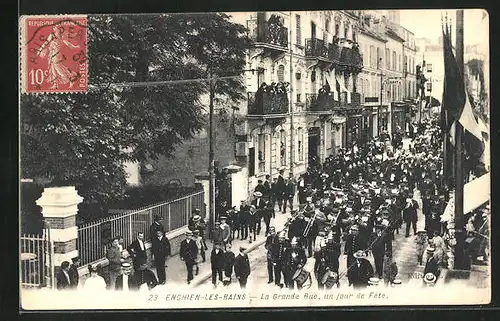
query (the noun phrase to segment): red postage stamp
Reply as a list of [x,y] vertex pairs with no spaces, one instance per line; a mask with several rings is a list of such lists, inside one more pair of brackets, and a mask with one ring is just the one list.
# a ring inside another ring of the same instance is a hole
[[88,88],[87,33],[87,16],[30,16],[21,18],[21,82],[22,93],[76,93],[87,92]]

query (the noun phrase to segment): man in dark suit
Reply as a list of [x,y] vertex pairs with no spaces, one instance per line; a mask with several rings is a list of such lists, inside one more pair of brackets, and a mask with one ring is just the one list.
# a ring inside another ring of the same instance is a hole
[[271,199],[271,184],[272,184],[271,180],[270,175],[266,175],[266,178],[263,184],[265,188],[265,191],[261,193],[263,193],[264,200],[265,199],[268,203]]
[[195,265],[198,252],[198,248],[195,241],[191,239],[193,235],[192,231],[186,231],[186,238],[181,242],[179,254],[180,258],[185,262],[187,270],[187,282],[189,285],[193,277],[193,266]]
[[244,251],[246,250],[244,247],[240,247],[239,252],[239,253],[235,258],[235,263],[234,267],[235,275],[239,282],[240,286],[241,289],[245,289],[247,282],[248,277],[250,274],[250,266],[248,256]]
[[273,226],[271,227],[270,228],[270,234],[266,239],[265,248],[267,251],[267,260],[268,280],[268,284],[273,283],[274,281],[274,268],[273,264],[271,251],[272,245],[278,242],[278,236],[276,233],[275,227]]
[[379,279],[383,279],[384,256],[389,249],[388,245],[391,241],[389,236],[382,225],[377,225],[374,232],[372,232],[370,240],[372,254],[374,258],[375,267],[376,273]]
[[[278,242],[271,245],[271,255],[272,263],[274,267],[274,279],[276,286],[283,287],[281,280],[282,275],[285,282],[289,281],[286,279],[285,262],[285,253],[288,246],[285,237],[285,232],[281,232],[278,239]],[[289,284],[285,283],[286,287]]]
[[417,218],[418,218],[417,214],[417,210],[419,207],[417,202],[413,198],[413,194],[410,194],[408,199],[407,199],[405,208],[403,210],[403,219],[406,223],[406,232],[405,236],[409,238],[410,225],[412,225],[413,229],[413,235],[416,235],[416,230]]
[[126,291],[138,291],[139,289],[139,283],[136,277],[132,272],[131,266],[130,263],[126,262],[122,263],[122,274],[117,277],[115,286],[115,290]]
[[[291,242],[291,247],[285,251],[285,267],[286,265],[285,272],[286,270],[285,277],[287,278],[287,282],[289,289],[294,289],[295,283],[296,283],[292,278],[295,272],[305,266],[307,259],[304,248],[299,247],[297,238],[293,238]],[[302,286],[297,283],[297,289],[301,290]]]
[[157,231],[161,231],[161,232],[165,233],[165,228],[162,223],[161,220],[162,219],[160,215],[154,215],[154,220],[150,228],[150,237],[153,238],[157,235]]
[[58,290],[62,290],[69,289],[71,284],[69,273],[70,264],[68,261],[64,261],[61,265],[61,269],[59,272],[56,277],[57,287]]
[[278,204],[279,211],[284,211],[286,207],[286,206],[283,202],[285,187],[284,170],[280,170],[276,185],[276,197]]
[[212,279],[212,283],[214,287],[215,288],[217,284],[217,277],[221,283],[223,281],[224,259],[224,254],[222,249],[221,248],[221,243],[215,243],[214,248],[211,253],[211,261]]
[[348,267],[348,277],[349,285],[351,285],[355,288],[364,288],[368,286],[369,279],[373,276],[373,268],[370,262],[366,258],[366,252],[359,250],[354,255],[355,261],[352,265]]
[[136,271],[134,275],[138,285],[140,287],[144,284],[146,284],[149,290],[153,289],[155,287],[159,284],[158,280],[154,272],[149,269],[146,264],[139,266],[139,270]]
[[262,199],[263,193],[259,191],[255,191],[253,195],[255,196],[254,201],[253,199],[251,203],[255,208],[255,214],[254,219],[256,223],[256,233],[260,235],[261,227],[261,223],[263,215],[263,211],[267,208],[265,199]]
[[239,212],[239,216],[241,233],[241,240],[245,240],[248,238],[249,230],[250,211],[250,207],[249,206],[244,199],[243,201],[242,199]]
[[440,275],[439,263],[437,259],[434,255],[435,249],[431,247],[430,246],[427,250],[427,257],[425,266],[424,271],[424,275],[428,273],[431,273],[437,277]]
[[286,213],[286,210],[289,204],[291,212],[293,209],[293,202],[295,194],[295,186],[292,181],[291,182],[288,178],[285,182],[285,184],[283,194],[283,200],[284,204],[283,209],[283,213]]
[[157,272],[158,278],[160,284],[165,284],[166,280],[166,275],[165,271],[166,263],[166,259],[171,253],[171,246],[169,241],[164,232],[157,230],[155,238],[152,235],[152,252],[154,260],[154,264]]
[[131,256],[133,260],[134,269],[136,270],[142,265],[147,263],[147,254],[145,245],[144,240],[144,233],[142,232],[138,232],[137,234],[137,238],[133,241],[127,249]]
[[80,260],[79,257],[74,257],[76,258],[72,258],[73,265],[72,263],[71,265],[68,272],[70,279],[70,288],[75,289],[78,287],[79,283],[79,277],[78,268],[80,264]]
[[355,259],[354,255],[357,251],[365,249],[364,241],[362,237],[359,233],[359,227],[356,225],[352,225],[350,231],[352,232],[346,236],[346,240],[344,248],[344,255],[347,259],[347,266],[349,267],[354,263]]

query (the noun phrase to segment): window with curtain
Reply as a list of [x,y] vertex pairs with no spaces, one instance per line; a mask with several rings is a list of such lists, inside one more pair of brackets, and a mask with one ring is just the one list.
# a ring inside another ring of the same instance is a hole
[[280,162],[282,166],[285,166],[286,164],[286,132],[285,130],[281,130],[280,133]]
[[281,64],[282,65],[279,65],[277,73],[278,75],[278,82],[284,82],[284,76],[285,66]]
[[296,14],[296,43],[297,45],[301,45],[301,16],[298,14]]

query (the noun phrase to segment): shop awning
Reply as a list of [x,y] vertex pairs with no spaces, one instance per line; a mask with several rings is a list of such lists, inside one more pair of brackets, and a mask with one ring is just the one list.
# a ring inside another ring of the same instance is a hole
[[[489,172],[487,174],[475,179],[468,183],[464,185],[464,201],[463,205],[464,211],[464,215],[476,209],[490,200],[490,181],[491,177]],[[450,199],[441,218],[441,221],[447,221],[450,219],[451,215],[454,210],[454,199]]]

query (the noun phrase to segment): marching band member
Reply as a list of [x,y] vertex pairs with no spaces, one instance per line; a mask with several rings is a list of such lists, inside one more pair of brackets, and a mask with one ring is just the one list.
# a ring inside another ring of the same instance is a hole
[[353,257],[354,257],[355,261],[348,267],[347,277],[348,275],[349,286],[353,286],[354,289],[360,288],[364,288],[368,286],[368,282],[371,277],[373,277],[373,268],[370,262],[366,259],[366,255],[365,251],[359,250],[354,253]]
[[362,238],[359,234],[359,228],[356,224],[351,227],[350,232],[347,236],[344,248],[344,257],[347,258],[347,267],[351,266],[355,260],[354,254],[360,250],[364,250],[365,248],[364,243]]
[[339,271],[339,259],[341,252],[341,244],[335,236],[335,233],[329,233],[327,238],[327,242],[325,252],[325,260],[327,268],[330,272],[334,272],[337,276],[336,283],[338,288],[339,285],[338,275]]
[[275,244],[279,242],[277,233],[274,226],[270,226],[270,234],[271,235],[267,236],[265,246],[267,258],[268,281],[268,285],[274,282],[274,268],[272,256],[272,250],[273,244]]
[[282,288],[283,286],[281,279],[283,275],[284,283],[288,280],[286,276],[285,263],[285,253],[288,248],[288,245],[286,241],[286,237],[285,232],[280,232],[278,242],[271,245],[271,256],[274,268],[274,280],[276,285]]
[[326,272],[327,272],[326,253],[326,239],[322,239],[320,242],[320,248],[314,255],[315,261],[314,270],[314,274],[318,284],[318,289],[323,289],[324,287],[323,278]]
[[[254,200],[252,200],[251,205],[255,207],[255,213],[254,219],[256,224],[255,229],[256,227],[256,233],[260,235],[261,227],[261,223],[263,215],[263,211],[267,208],[266,201],[262,199],[263,194],[259,191],[255,191],[253,195],[255,196]],[[254,235],[254,241],[255,239],[255,233]]]
[[[294,237],[291,241],[291,247],[285,250],[284,257],[285,255],[285,272],[286,270],[285,277],[287,278],[286,282],[289,288],[294,290],[296,281],[291,278],[297,270],[303,268],[307,261],[304,249],[298,246],[298,239]],[[301,290],[302,286],[297,282],[297,289]]]

